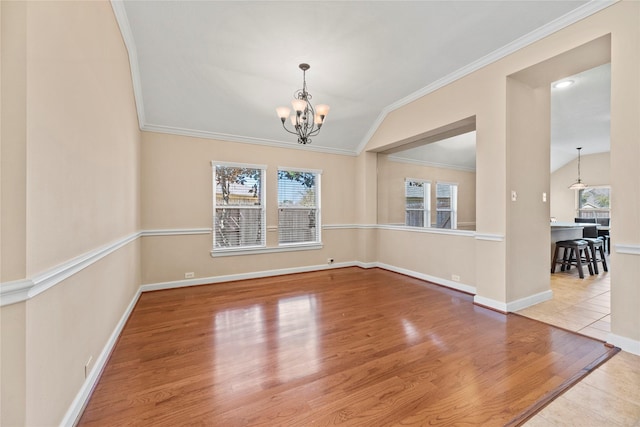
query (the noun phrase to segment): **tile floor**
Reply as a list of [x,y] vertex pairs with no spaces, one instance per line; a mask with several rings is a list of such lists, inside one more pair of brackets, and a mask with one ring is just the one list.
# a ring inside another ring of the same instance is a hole
[[557,272],[551,276],[551,288],[553,292],[553,299],[519,311],[518,314],[573,331],[601,340],[605,341],[610,330],[610,275],[606,272],[600,271],[600,274],[592,276],[586,275],[584,279],[579,278],[575,268],[570,272]]
[[[603,427],[625,426],[640,427],[640,357],[626,352],[620,352],[591,373],[580,382],[552,402],[540,412],[523,425],[527,427],[550,426],[592,426]],[[600,270],[600,274],[579,279],[577,272],[574,268],[572,272],[559,272],[551,275],[551,288],[554,294],[553,299],[519,311],[519,314],[605,341],[610,329],[610,275]]]

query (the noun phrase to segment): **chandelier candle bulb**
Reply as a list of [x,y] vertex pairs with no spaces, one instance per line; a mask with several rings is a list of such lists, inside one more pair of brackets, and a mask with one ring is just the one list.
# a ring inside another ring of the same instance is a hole
[[295,111],[299,114],[300,114],[306,110],[307,106],[307,102],[303,100],[298,99],[294,99],[291,103]]
[[289,115],[291,110],[290,108],[286,107],[278,107],[276,109],[278,116],[283,122],[284,124],[284,122]]
[[324,104],[319,104],[316,108],[316,113],[322,117],[324,120],[324,118],[328,113],[330,108],[328,105]]

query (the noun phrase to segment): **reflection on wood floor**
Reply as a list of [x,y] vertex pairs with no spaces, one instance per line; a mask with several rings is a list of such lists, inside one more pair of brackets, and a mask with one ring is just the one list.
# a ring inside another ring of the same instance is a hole
[[[525,427],[574,426],[629,426],[640,427],[640,357],[629,353],[620,352],[554,401],[526,423]],[[610,330],[611,311],[610,306],[610,273],[600,270],[600,274],[580,279],[575,268],[567,272],[558,272],[551,275],[551,288],[553,292],[553,299],[519,311],[519,314],[605,341]]]
[[355,267],[222,284],[144,293],[136,305],[81,419],[80,425],[137,425],[172,426],[188,424],[226,426],[263,425],[268,426],[351,425],[374,426],[468,425],[501,426],[518,423],[613,353],[600,342],[517,315],[505,315],[472,304],[472,296],[384,270]]

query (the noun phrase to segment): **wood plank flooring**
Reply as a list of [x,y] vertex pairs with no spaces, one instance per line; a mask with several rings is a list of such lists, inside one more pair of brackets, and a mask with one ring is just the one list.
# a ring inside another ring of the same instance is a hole
[[305,426],[338,425],[380,426],[393,425],[474,425],[497,426],[519,424],[552,398],[616,352],[600,342],[517,315],[505,315],[473,305],[471,296],[380,269],[364,270],[356,267],[146,293],[141,295],[81,419],[80,426],[125,425]]

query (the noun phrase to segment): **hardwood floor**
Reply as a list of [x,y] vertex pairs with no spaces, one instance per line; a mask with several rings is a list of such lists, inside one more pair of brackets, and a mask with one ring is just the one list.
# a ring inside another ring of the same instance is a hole
[[473,305],[471,296],[384,270],[351,268],[145,293],[141,295],[78,425],[135,425],[172,426],[190,424],[225,426],[258,425],[306,426],[311,425],[516,425],[616,352],[600,342],[517,315],[505,315]]

